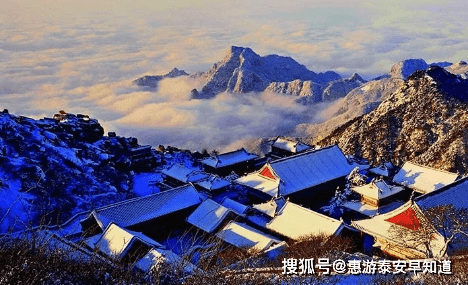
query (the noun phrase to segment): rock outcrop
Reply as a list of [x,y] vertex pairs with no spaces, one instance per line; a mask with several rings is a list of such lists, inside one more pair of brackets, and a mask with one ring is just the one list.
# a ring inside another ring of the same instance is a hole
[[153,76],[147,75],[142,77],[135,80],[134,79],[134,83],[140,86],[147,87],[154,89],[157,88],[160,81],[166,78],[174,78],[182,76],[188,76],[190,75],[183,70],[180,70],[176,68],[175,68],[166,74]]
[[390,161],[397,165],[401,165],[406,161],[413,161],[417,163],[462,174],[468,174],[468,81],[439,67],[431,66],[425,71],[419,71],[408,77],[406,81],[390,96],[385,100],[372,112],[357,118],[336,129],[331,135],[322,140],[318,144],[327,145],[337,143],[345,152],[364,157],[374,164]]

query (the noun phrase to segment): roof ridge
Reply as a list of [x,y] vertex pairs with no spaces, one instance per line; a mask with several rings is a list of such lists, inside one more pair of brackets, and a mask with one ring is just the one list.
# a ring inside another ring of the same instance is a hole
[[313,149],[307,150],[303,152],[286,157],[270,162],[270,166],[271,165],[279,163],[290,160],[293,160],[298,158],[302,156],[308,155],[319,152],[323,150],[331,149],[335,147],[336,147],[341,151],[339,152],[343,153],[336,143],[335,145],[332,145],[324,147],[317,149]]
[[239,151],[243,151],[250,154],[248,151],[246,151],[244,147],[242,147],[236,150],[231,151],[215,155],[219,157],[220,156],[229,154],[234,153]]
[[457,180],[452,183],[451,183],[433,191],[429,192],[415,198],[414,200],[415,202],[418,201],[423,200],[430,197],[446,191],[453,187],[465,182],[468,180],[468,176],[464,177],[461,177],[463,178]]
[[137,197],[121,201],[95,209],[91,212],[96,212],[104,210],[124,204],[139,200],[148,199],[155,196],[170,192],[171,193],[175,192],[175,190],[180,191],[184,188],[190,187],[194,188],[190,184],[186,184],[175,188],[149,195],[140,197]]
[[434,170],[448,174],[459,175],[458,173],[455,173],[444,170],[439,169],[427,166],[414,162],[410,161],[406,161],[403,166],[402,169],[406,163],[410,163],[417,166],[431,170]]
[[392,217],[401,213],[407,210],[412,205],[412,201],[410,200],[408,201],[399,207],[389,212],[381,214],[379,214],[370,218],[371,219],[377,216],[380,217],[381,217],[384,219],[387,217]]
[[335,219],[318,212],[312,210],[308,208],[303,207],[295,203],[288,201],[287,201],[284,206],[280,209],[279,213],[283,214],[282,213],[285,207],[289,204],[293,205],[300,208],[304,209],[309,212],[315,214],[316,214],[329,220],[334,222],[338,222],[343,223],[342,221]]
[[[209,165],[208,162],[209,161],[213,161],[217,162],[213,165],[216,167],[224,160],[223,156],[228,156],[233,154],[234,153],[239,152],[239,155],[243,155],[242,154],[249,156],[253,156],[258,157],[258,155],[257,154],[246,151],[245,148],[242,147],[242,148],[232,151],[220,154],[218,154],[212,155],[206,158],[203,158],[198,161],[202,163],[202,164],[206,164]],[[233,159],[231,158],[227,157],[226,160]]]
[[[261,176],[261,177],[271,181],[281,181],[281,179],[274,169],[271,167],[271,163],[270,162],[266,162],[264,166],[257,171],[256,171],[259,176]],[[273,175],[277,178],[274,180],[266,176],[261,174],[265,169],[265,168],[269,168],[268,169],[272,175]]]
[[[138,239],[144,243],[150,246],[157,246],[162,245],[155,241],[145,235],[141,232],[138,232],[127,229],[126,228],[121,226],[114,222],[110,222],[108,226],[105,229],[100,237],[97,241],[96,244],[98,244],[104,237],[105,233],[107,233],[112,225],[113,225],[118,228],[117,229],[125,232],[130,235],[131,235],[131,239],[128,242],[126,248],[134,239]],[[150,244],[149,241],[145,239],[147,238],[152,241],[151,242]],[[143,237],[139,236],[141,235],[145,236]]]

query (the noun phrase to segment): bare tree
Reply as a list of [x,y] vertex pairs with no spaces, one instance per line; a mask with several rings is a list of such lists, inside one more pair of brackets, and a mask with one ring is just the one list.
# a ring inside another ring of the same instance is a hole
[[458,244],[462,241],[466,242],[468,239],[468,209],[464,208],[456,208],[452,205],[442,205],[425,209],[424,212],[415,207],[416,209],[415,213],[418,221],[410,226],[392,225],[389,230],[390,238],[399,242],[402,247],[425,257],[429,258],[445,256],[450,246]]
[[450,245],[460,244],[462,242],[466,243],[468,240],[468,208],[456,208],[450,204],[448,205],[440,205],[436,207],[428,208],[425,213],[427,217],[432,223],[433,227],[444,237],[444,245],[439,253],[439,257],[445,255]]
[[366,176],[359,173],[359,167],[355,167],[346,178],[346,183],[344,189],[340,190],[339,188],[336,189],[334,197],[332,197],[328,205],[321,208],[323,211],[327,212],[332,216],[341,216],[343,212],[342,211],[341,207],[348,199],[352,194],[351,188],[354,186],[361,186],[365,184]]

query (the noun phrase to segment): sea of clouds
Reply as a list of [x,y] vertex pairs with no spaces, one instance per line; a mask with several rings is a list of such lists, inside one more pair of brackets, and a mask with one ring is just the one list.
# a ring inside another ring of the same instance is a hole
[[165,144],[194,149],[219,149],[237,146],[239,140],[287,134],[298,124],[324,121],[334,108],[328,104],[309,108],[295,104],[292,97],[269,93],[253,94],[220,94],[212,100],[190,100],[190,90],[203,86],[203,81],[184,78],[163,80],[156,91],[148,91],[133,85],[132,80],[147,74],[165,74],[175,66],[190,73],[207,70],[216,62],[221,60],[230,45],[248,46],[261,55],[274,53],[289,56],[316,72],[334,70],[345,76],[357,72],[367,79],[388,72],[392,64],[406,58],[424,58],[428,63],[445,60],[455,62],[467,58],[466,49],[468,42],[467,20],[463,12],[468,4],[455,1],[444,3],[436,1],[380,1],[376,3],[357,1],[297,1],[293,4],[282,1],[214,1],[210,0],[166,2],[156,1],[72,1],[6,0],[0,13],[0,108],[9,109],[11,113],[39,118],[50,117],[59,110],[88,114],[101,122],[107,131],[115,131],[122,135],[138,137],[140,142],[154,145]]

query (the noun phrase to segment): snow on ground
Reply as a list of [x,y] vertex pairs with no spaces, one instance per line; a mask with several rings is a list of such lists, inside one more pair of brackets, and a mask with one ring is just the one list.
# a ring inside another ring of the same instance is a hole
[[365,86],[361,87],[361,90],[365,92],[366,92],[367,90],[368,92],[371,87],[371,85],[367,84],[369,85],[363,85]]
[[73,149],[66,148],[62,147],[55,147],[54,150],[63,158],[73,163],[77,166],[82,166],[82,164],[81,160],[77,158],[76,153]]
[[20,180],[14,180],[8,177],[4,172],[0,170],[0,234],[8,231],[10,227],[14,227],[16,229],[22,228],[28,225],[33,218],[33,213],[30,213],[30,206],[27,200],[35,198],[31,195],[24,192],[20,192],[21,184]]
[[156,186],[150,186],[149,183],[154,181],[158,182],[162,182],[162,177],[160,173],[140,173],[134,175],[134,184],[133,189],[134,193],[138,196],[144,196],[152,194],[157,193],[161,190]]

